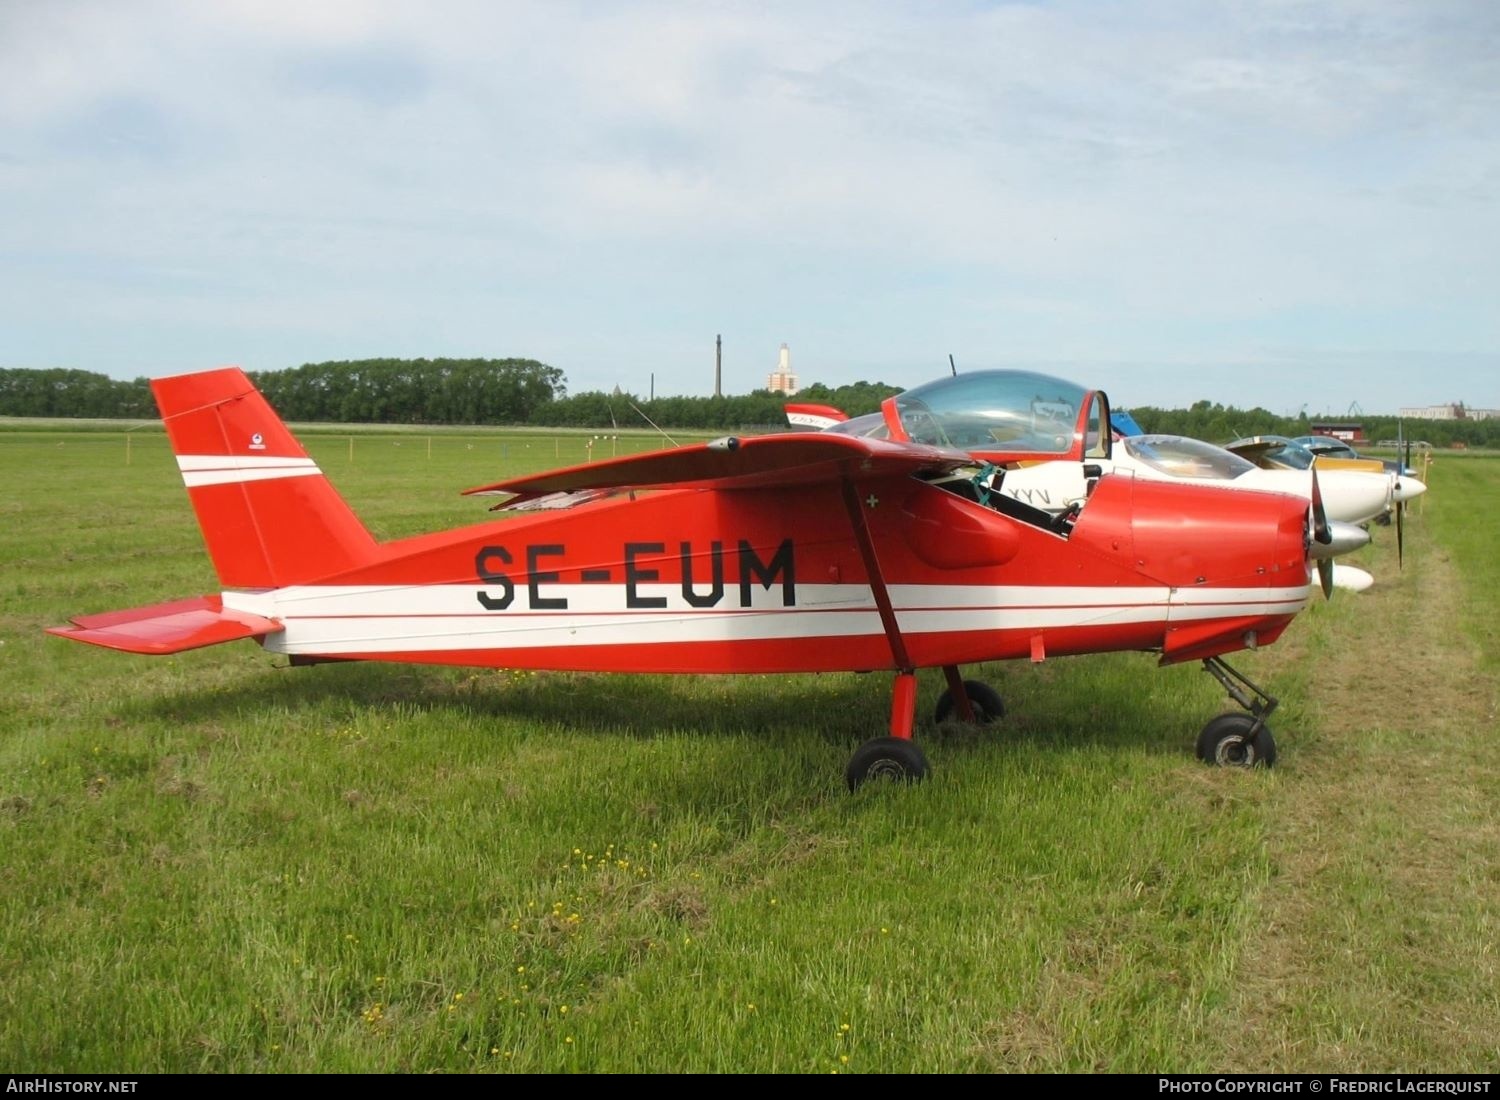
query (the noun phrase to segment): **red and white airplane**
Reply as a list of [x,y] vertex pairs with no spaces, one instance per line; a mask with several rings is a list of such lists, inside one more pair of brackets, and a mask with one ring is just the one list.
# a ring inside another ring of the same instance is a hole
[[[153,391],[223,591],[198,598],[77,618],[53,634],[126,652],[162,655],[247,638],[298,663],[369,660],[556,670],[706,674],[881,670],[894,674],[888,734],[862,743],[846,767],[851,788],[873,775],[917,780],[928,767],[914,740],[918,668],[943,668],[948,683],[934,716],[985,723],[1003,714],[1001,697],[982,683],[963,680],[959,666],[981,661],[1127,650],[1157,651],[1163,665],[1200,659],[1246,712],[1218,716],[1198,736],[1198,755],[1221,765],[1271,764],[1276,748],[1266,721],[1277,702],[1224,663],[1221,655],[1273,642],[1313,596],[1311,570],[1329,536],[1318,501],[1116,476],[1098,477],[1081,507],[1059,518],[987,489],[994,473],[960,450],[911,442],[920,425],[896,420],[900,441],[818,432],[727,439],[507,480],[467,492],[506,495],[503,518],[449,531],[378,543],[240,369],[231,368],[154,380]],[[1111,447],[1106,395],[1057,380],[1030,418],[1081,465]]]

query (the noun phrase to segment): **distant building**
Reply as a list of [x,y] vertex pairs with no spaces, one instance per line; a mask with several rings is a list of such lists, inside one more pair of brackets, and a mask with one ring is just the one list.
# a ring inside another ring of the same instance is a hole
[[1330,436],[1351,444],[1368,442],[1364,433],[1362,423],[1344,422],[1332,422],[1314,423],[1310,425],[1310,433],[1314,435]]
[[795,394],[798,389],[797,378],[792,372],[790,366],[790,354],[788,345],[783,343],[780,349],[777,369],[769,375],[767,389],[774,393],[789,395]]
[[1400,411],[1400,416],[1405,419],[1450,420],[1482,420],[1500,417],[1500,410],[1468,408],[1461,402],[1421,407],[1403,407]]

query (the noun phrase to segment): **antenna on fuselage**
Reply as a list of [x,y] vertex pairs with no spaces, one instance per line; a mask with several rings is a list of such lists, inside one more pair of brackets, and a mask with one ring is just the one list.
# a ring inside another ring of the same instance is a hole
[[957,372],[952,353],[949,353],[950,368],[954,377],[956,377]]

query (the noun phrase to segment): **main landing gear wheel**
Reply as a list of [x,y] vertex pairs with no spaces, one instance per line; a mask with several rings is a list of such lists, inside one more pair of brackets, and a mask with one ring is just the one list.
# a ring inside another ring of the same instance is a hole
[[[1005,712],[1003,700],[999,693],[988,685],[979,681],[967,680],[962,683],[975,717],[975,725],[988,725],[1002,718]],[[939,698],[935,710],[935,723],[941,724],[954,718],[956,703],[951,690],[945,690]]]
[[1257,719],[1249,714],[1232,713],[1218,716],[1206,724],[1198,737],[1197,754],[1202,761],[1219,766],[1238,767],[1272,766],[1276,758],[1276,748],[1271,729],[1262,722],[1256,731]]
[[924,778],[928,770],[926,758],[919,746],[909,739],[886,736],[869,740],[855,751],[846,769],[846,778],[851,792],[868,780],[884,780],[893,782],[914,783]]

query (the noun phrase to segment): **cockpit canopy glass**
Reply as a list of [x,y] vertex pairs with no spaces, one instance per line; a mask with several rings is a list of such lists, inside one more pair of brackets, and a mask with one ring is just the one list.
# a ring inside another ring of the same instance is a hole
[[1335,437],[1312,435],[1311,436],[1297,437],[1292,441],[1319,455],[1328,455],[1332,457],[1358,459],[1362,457],[1347,443]]
[[1172,477],[1226,480],[1236,478],[1256,468],[1253,463],[1223,448],[1197,440],[1182,437],[1159,435],[1142,435],[1118,441],[1132,457],[1148,466]]
[[1311,469],[1316,456],[1305,447],[1286,437],[1270,435],[1243,438],[1227,445],[1232,449],[1237,449],[1243,446],[1258,445],[1257,452],[1272,466],[1304,470]]
[[889,439],[889,432],[880,411],[854,417],[827,427],[825,432],[879,439]]
[[[1107,455],[1109,436],[1107,403],[1102,395],[1066,381],[1031,372],[995,370],[966,373],[928,383],[895,396],[889,401],[901,428],[911,441],[973,452],[1062,457],[1076,451],[1080,429],[1085,432],[1088,455]],[[1089,405],[1087,426],[1082,424],[1080,413]]]

